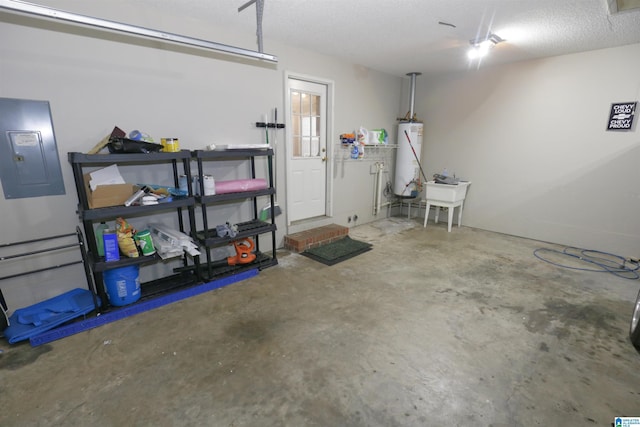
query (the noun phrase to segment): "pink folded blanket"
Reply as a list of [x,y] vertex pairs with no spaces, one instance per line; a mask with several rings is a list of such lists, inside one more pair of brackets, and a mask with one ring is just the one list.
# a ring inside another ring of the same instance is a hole
[[254,191],[267,188],[267,183],[266,179],[238,179],[240,180],[219,181],[215,180],[215,190],[216,194],[221,194],[241,192]]

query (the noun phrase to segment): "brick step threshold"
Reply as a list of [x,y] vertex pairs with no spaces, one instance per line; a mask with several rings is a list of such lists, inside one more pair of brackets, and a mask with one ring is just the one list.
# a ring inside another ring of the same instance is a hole
[[324,226],[288,235],[284,237],[284,243],[285,249],[299,253],[309,249],[333,242],[348,236],[349,228],[335,224],[332,224]]

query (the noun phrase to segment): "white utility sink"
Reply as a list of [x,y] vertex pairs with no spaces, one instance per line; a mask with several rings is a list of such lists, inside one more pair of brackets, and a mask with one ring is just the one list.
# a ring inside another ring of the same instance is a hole
[[448,231],[451,231],[453,216],[453,212],[456,207],[459,207],[458,218],[458,227],[460,227],[461,223],[464,200],[466,196],[467,190],[471,182],[460,182],[457,184],[441,184],[429,180],[426,184],[426,208],[424,222],[424,227],[426,227],[430,208],[432,206],[436,207],[435,223],[438,223],[440,207],[444,207],[448,208]]

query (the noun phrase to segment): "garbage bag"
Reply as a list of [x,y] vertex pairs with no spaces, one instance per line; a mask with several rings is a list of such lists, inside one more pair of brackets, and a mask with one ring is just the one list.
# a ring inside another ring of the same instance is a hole
[[138,141],[126,138],[115,137],[111,137],[108,144],[108,149],[110,153],[149,153],[162,151],[163,147],[161,144],[154,143],[143,141]]

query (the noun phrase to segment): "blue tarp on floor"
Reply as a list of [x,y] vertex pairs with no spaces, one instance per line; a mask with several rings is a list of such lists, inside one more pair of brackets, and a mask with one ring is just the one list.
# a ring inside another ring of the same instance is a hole
[[92,294],[89,290],[77,288],[52,298],[30,306],[16,310],[9,318],[10,325],[4,331],[4,335],[11,344],[33,337],[51,329],[68,321],[84,315],[95,309],[94,302]]

